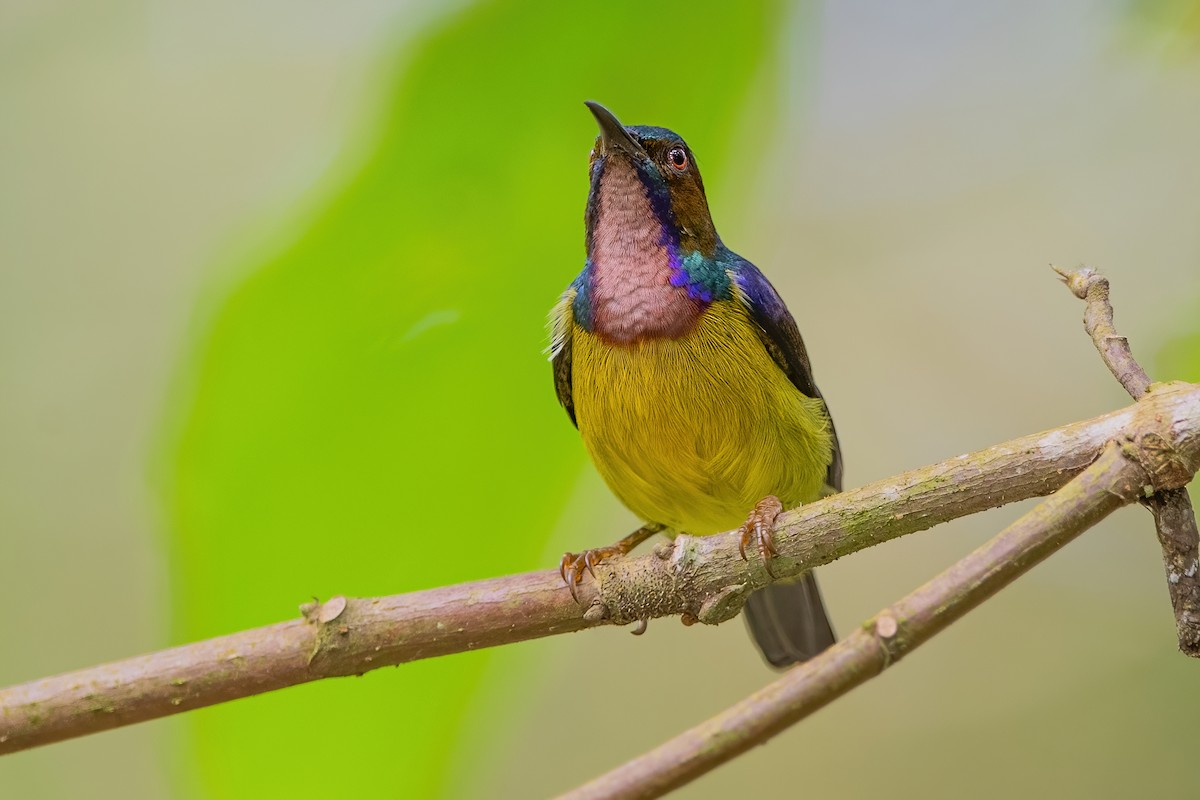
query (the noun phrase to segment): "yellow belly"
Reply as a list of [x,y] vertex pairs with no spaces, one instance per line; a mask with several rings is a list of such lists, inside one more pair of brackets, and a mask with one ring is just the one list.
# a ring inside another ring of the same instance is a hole
[[735,301],[714,302],[691,333],[678,340],[655,340],[622,347],[612,346],[576,326],[572,332],[572,391],[580,434],[600,474],[623,503],[641,517],[698,536],[738,527],[756,502],[770,493],[778,496],[786,507],[816,499],[820,495],[831,454],[830,428],[822,401],[802,396],[766,352],[745,309]]

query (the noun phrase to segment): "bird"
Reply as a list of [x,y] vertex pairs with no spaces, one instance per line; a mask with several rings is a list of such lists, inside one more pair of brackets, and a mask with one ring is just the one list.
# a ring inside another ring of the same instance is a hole
[[[781,510],[842,490],[842,460],[837,436],[796,323],[779,294],[757,266],[729,249],[716,232],[696,158],[681,136],[661,126],[624,126],[604,105],[586,102],[600,129],[589,158],[589,190],[585,214],[586,261],[550,313],[550,356],[557,398],[578,430],[595,467],[616,497],[646,524],[614,545],[564,555],[559,570],[574,595],[586,571],[602,561],[627,554],[654,533],[706,535],[739,528],[742,558],[753,544],[768,565],[775,552],[770,532]],[[812,571],[791,582],[775,582],[750,594],[744,607],[748,628],[768,664],[779,669],[805,661],[833,644],[836,639]]]

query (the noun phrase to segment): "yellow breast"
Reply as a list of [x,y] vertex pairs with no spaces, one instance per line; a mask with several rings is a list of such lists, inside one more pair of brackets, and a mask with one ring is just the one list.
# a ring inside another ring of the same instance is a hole
[[757,501],[769,494],[777,495],[787,507],[818,498],[832,451],[828,420],[822,401],[801,395],[767,353],[745,308],[737,301],[719,301],[710,306],[691,333],[679,339],[658,339],[616,347],[572,324],[572,391],[579,430],[597,468],[615,494],[638,516],[699,536],[737,527]]

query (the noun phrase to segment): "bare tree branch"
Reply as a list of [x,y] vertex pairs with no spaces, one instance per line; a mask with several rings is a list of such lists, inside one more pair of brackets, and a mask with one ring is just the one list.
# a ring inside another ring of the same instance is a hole
[[1162,550],[1168,590],[1176,620],[1178,642],[1181,652],[1192,657],[1200,657],[1200,575],[1200,533],[1187,488],[1178,488],[1160,491],[1141,501],[1154,515],[1156,529]]
[[1113,442],[1090,467],[987,543],[920,588],[878,614],[821,655],[788,671],[783,677],[711,719],[565,795],[560,800],[619,800],[657,797],[690,782],[790,726],[881,672],[1120,506],[1135,501],[1148,477],[1142,465]]
[[1079,298],[1086,301],[1084,326],[1107,367],[1135,401],[1148,391],[1151,384],[1149,377],[1133,356],[1127,339],[1116,332],[1113,321],[1114,311],[1110,301],[1110,287],[1107,278],[1090,268],[1084,267],[1077,270],[1068,270],[1053,266],[1071,291]]
[[[1191,501],[1186,489],[1179,488],[1160,491],[1141,501],[1153,514],[1162,551],[1168,589],[1175,616],[1180,650],[1190,656],[1200,658],[1200,535]],[[1083,324],[1104,362],[1134,400],[1140,399],[1152,386],[1149,377],[1133,356],[1126,338],[1117,334],[1113,319],[1109,281],[1090,267],[1072,271],[1053,267],[1074,294],[1087,302]]]
[[[735,532],[705,537],[682,537],[644,557],[619,559],[597,568],[597,580],[584,582],[577,606],[555,571],[536,572],[389,597],[350,599],[338,597],[307,609],[302,618],[40,680],[0,690],[0,755],[327,677],[360,674],[379,667],[608,624],[673,614],[715,624],[736,614],[746,594],[771,580],[759,561],[741,561]],[[1117,439],[1145,462],[1152,489],[1182,487],[1200,465],[1200,385],[1159,384],[1137,404],[1094,419],[1024,437],[842,493],[782,515],[774,535],[779,554],[772,569],[784,579],[856,551],[972,513],[1057,490],[1092,463],[1110,440]]]

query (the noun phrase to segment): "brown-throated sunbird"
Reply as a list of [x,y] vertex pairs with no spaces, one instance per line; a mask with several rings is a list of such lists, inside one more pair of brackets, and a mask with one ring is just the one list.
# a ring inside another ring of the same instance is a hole
[[[841,489],[841,459],[836,435],[794,319],[769,281],[753,264],[726,248],[714,228],[699,170],[687,144],[671,130],[648,126],[623,126],[604,106],[587,102],[601,129],[590,157],[590,188],[586,210],[586,265],[552,311],[552,362],[557,396],[577,428],[601,476],[621,501],[649,524],[612,546],[563,556],[561,571],[573,593],[585,570],[600,560],[627,552],[661,529],[705,536],[741,525],[742,551],[752,542],[767,561],[774,554],[770,533],[779,511]],[[747,625],[767,661],[778,668],[809,659],[836,641],[812,573],[794,582],[773,584],[750,595],[746,607]]]

